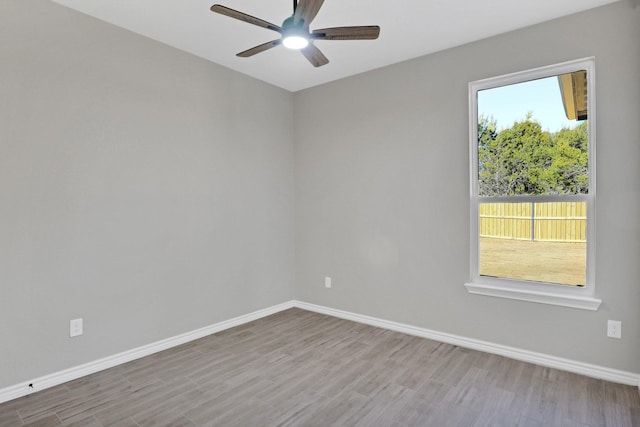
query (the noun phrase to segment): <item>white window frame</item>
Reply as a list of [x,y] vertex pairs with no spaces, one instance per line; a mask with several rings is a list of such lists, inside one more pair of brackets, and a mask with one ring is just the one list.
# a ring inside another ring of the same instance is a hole
[[[470,280],[464,285],[469,293],[555,305],[596,311],[602,302],[595,295],[595,229],[596,163],[595,158],[596,120],[595,59],[591,57],[476,81],[469,83],[469,129],[470,151],[470,214],[471,222],[470,253]],[[479,196],[478,163],[478,143],[477,139],[478,117],[477,99],[478,91],[574,72],[579,70],[586,70],[588,90],[588,159],[589,181],[588,194],[572,195],[495,197]],[[585,201],[587,205],[586,284],[582,287],[483,276],[479,275],[479,203],[504,202],[552,202],[569,201]]]

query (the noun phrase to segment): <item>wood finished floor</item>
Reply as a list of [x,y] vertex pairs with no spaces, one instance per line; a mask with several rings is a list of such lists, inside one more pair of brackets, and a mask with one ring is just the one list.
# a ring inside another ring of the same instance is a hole
[[286,311],[159,353],[0,405],[0,426],[86,426],[90,427],[197,426],[493,426],[640,426],[640,395],[637,387],[620,385],[339,319],[297,309]]

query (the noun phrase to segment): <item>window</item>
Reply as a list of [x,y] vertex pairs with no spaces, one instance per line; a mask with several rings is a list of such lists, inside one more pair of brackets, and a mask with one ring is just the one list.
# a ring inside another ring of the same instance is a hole
[[471,250],[470,281],[464,285],[470,293],[517,299],[584,309],[597,310],[601,301],[595,297],[594,271],[595,201],[595,107],[594,58],[588,58],[469,83],[470,104],[471,214]]

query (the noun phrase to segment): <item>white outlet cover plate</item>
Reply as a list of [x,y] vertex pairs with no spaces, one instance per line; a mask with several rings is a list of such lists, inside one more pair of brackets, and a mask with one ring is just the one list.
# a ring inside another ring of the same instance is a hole
[[608,320],[608,323],[607,336],[613,338],[621,338],[621,327],[622,329],[621,321]]
[[80,319],[76,319],[70,320],[70,337],[72,337],[79,336],[83,334],[83,321],[81,317]]

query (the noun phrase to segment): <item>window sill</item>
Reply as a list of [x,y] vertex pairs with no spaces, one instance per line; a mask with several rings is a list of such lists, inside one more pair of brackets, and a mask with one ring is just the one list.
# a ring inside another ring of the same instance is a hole
[[591,296],[573,295],[555,292],[535,291],[527,289],[515,289],[510,286],[495,284],[465,283],[465,287],[469,293],[474,294],[520,300],[538,303],[595,311],[598,309],[602,301]]

